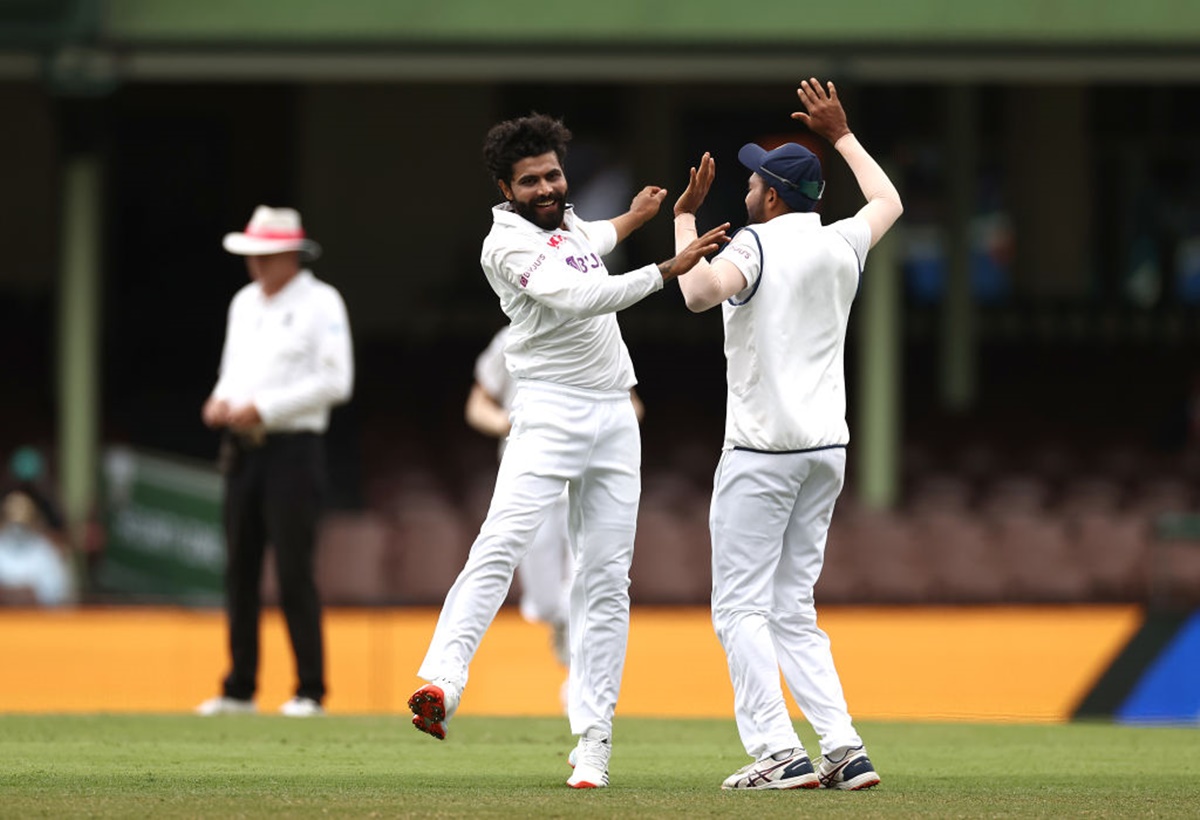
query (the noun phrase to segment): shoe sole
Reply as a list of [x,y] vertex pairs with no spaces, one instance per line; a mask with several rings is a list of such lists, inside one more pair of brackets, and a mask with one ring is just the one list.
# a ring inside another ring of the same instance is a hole
[[441,688],[431,684],[423,687],[413,694],[408,701],[408,706],[414,715],[412,723],[417,729],[434,737],[439,740],[444,740],[446,736],[444,694]]
[[233,705],[225,704],[210,706],[203,704],[195,709],[195,714],[206,717],[226,715],[257,714],[257,710],[256,705],[248,701],[245,705]]
[[608,784],[606,779],[601,781],[585,780],[574,781],[574,775],[565,782],[569,787],[577,789],[586,789],[605,788]]
[[866,773],[847,781],[843,781],[830,784],[820,783],[821,787],[827,789],[852,791],[870,789],[880,784],[881,780],[879,776],[875,773]]
[[809,779],[805,779],[798,782],[793,781],[769,783],[761,785],[749,786],[729,786],[722,784],[721,789],[731,791],[754,790],[782,790],[805,789],[815,789],[820,787],[820,783],[815,774]]
[[836,788],[840,790],[848,790],[852,791],[869,789],[878,785],[881,781],[878,775],[873,774],[865,774],[840,784]]

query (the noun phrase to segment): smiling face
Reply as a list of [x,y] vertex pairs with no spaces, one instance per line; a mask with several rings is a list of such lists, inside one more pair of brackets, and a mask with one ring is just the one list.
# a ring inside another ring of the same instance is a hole
[[566,178],[556,153],[552,151],[540,155],[524,158],[514,163],[511,181],[497,180],[501,191],[512,206],[514,211],[544,230],[551,230],[561,227],[564,218],[568,188]]

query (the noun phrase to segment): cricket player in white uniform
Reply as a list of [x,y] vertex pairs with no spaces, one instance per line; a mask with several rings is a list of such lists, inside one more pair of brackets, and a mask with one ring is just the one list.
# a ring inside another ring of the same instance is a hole
[[[698,312],[722,304],[728,384],[726,431],[711,504],[714,627],[728,657],[739,735],[752,762],[723,781],[725,789],[870,788],[880,781],[850,718],[826,634],[817,626],[813,592],[822,567],[828,527],[843,482],[849,433],[845,417],[844,344],[849,316],[867,253],[903,212],[899,195],[885,173],[852,134],[832,82],[824,89],[816,79],[804,80],[797,92],[807,111],[792,114],[833,145],[852,171],[867,202],[854,216],[824,227],[814,210],[825,188],[818,157],[806,148],[791,142],[770,151],[749,143],[739,151],[738,160],[751,171],[746,202],[749,223],[711,263],[701,262],[679,281],[689,309]],[[676,245],[687,246],[696,235],[695,213],[711,187],[716,165],[706,152],[674,208]],[[780,684],[780,669],[791,693],[820,738],[822,758],[816,772],[790,720]]]
[[512,429],[500,465],[491,506],[463,570],[448,593],[419,676],[429,681],[408,700],[417,728],[441,739],[467,682],[469,664],[509,589],[515,568],[553,504],[568,487],[571,543],[576,565],[570,598],[568,714],[572,733],[580,736],[568,785],[581,789],[607,786],[613,716],[623,670],[629,619],[629,578],[640,489],[640,434],[629,392],[637,380],[614,313],[661,289],[665,281],[686,271],[724,242],[727,224],[699,236],[668,261],[610,277],[601,257],[656,214],[667,191],[649,185],[634,197],[629,211],[608,221],[587,222],[577,219],[567,201],[567,180],[561,167],[570,133],[559,120],[539,114],[499,123],[488,132],[484,150],[486,164],[506,201],[493,209],[494,224],[484,244],[480,263],[512,326],[504,357],[516,384],[512,407]]

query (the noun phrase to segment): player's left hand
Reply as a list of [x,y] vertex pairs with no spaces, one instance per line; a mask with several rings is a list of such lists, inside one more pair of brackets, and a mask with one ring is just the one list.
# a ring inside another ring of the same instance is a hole
[[791,117],[802,122],[814,132],[825,138],[832,144],[850,132],[845,112],[837,94],[836,86],[830,80],[824,89],[815,77],[801,82],[796,94],[808,112],[793,112]]
[[262,418],[253,402],[230,409],[227,418],[227,425],[235,431],[245,431],[258,426],[262,424]]
[[699,169],[695,167],[690,168],[688,186],[675,203],[673,211],[675,216],[683,214],[694,214],[704,201],[710,189],[715,176],[715,161],[709,152],[705,152],[701,159]]
[[653,218],[658,212],[667,194],[667,189],[656,186],[646,186],[634,196],[629,212],[636,216],[642,224]]

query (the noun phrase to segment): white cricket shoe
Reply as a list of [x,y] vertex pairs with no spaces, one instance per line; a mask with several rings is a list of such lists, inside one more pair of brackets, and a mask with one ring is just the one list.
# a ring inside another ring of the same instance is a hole
[[414,715],[412,723],[417,729],[441,740],[445,740],[448,721],[456,711],[461,695],[460,689],[450,681],[439,678],[415,691],[408,700],[408,706]]
[[821,787],[829,789],[846,790],[860,790],[874,787],[881,782],[880,778],[862,746],[837,750],[832,756],[837,758],[836,762],[827,757],[821,759],[818,769],[818,775]]
[[282,715],[290,717],[306,717],[323,716],[325,712],[321,704],[312,698],[296,696],[281,705],[279,710]]
[[244,700],[222,696],[218,696],[209,699],[200,704],[195,710],[196,714],[203,716],[211,716],[231,714],[251,714],[257,712],[255,703],[251,700]]
[[569,763],[574,767],[574,771],[566,782],[568,786],[579,789],[588,788],[603,788],[609,784],[608,765],[611,753],[611,744],[610,737],[596,729],[589,729],[580,739],[576,747],[568,758]]
[[754,790],[777,789],[818,788],[820,782],[809,758],[802,748],[794,748],[767,755],[745,766],[725,779],[720,788],[727,790],[754,789]]

